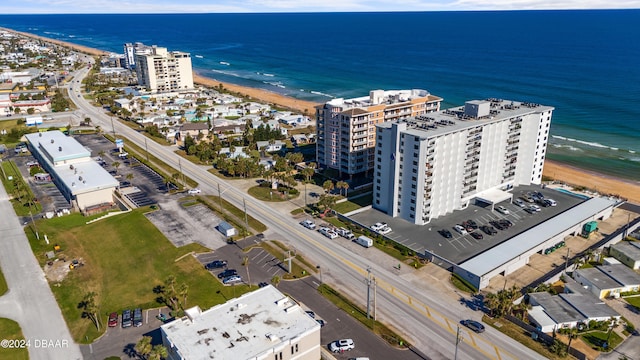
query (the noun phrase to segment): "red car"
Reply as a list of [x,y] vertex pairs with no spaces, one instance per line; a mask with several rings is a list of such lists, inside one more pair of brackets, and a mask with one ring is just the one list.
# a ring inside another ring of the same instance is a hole
[[118,324],[118,314],[115,312],[114,312],[109,315],[108,324],[109,327],[116,327]]

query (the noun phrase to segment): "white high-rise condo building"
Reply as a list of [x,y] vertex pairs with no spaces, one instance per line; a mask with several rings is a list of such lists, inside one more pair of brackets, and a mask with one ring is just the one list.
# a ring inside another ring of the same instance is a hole
[[464,106],[440,111],[434,113],[377,125],[377,138],[375,150],[374,188],[373,207],[393,217],[400,217],[410,222],[422,225],[437,217],[468,206],[474,199],[491,203],[510,198],[511,194],[503,192],[519,185],[540,184],[548,140],[553,107],[530,103],[497,99],[467,101]]
[[442,98],[432,95],[426,90],[414,89],[410,90],[372,90],[368,96],[349,99],[337,98],[316,107],[317,133],[317,160],[319,167],[335,169],[342,175],[347,174],[351,176],[373,170],[374,161],[373,148],[375,144],[376,125],[385,122],[427,114],[439,110]]
[[169,53],[165,47],[158,47],[154,45],[149,53],[145,52],[137,52],[135,56],[136,70],[139,85],[146,87],[149,90],[155,92],[166,92],[193,89],[193,78],[191,58],[189,53],[174,51]]
[[151,53],[152,47],[139,42],[134,43],[125,43],[123,47],[124,47],[124,67],[131,70],[135,68],[135,57],[137,53],[147,53],[147,54]]

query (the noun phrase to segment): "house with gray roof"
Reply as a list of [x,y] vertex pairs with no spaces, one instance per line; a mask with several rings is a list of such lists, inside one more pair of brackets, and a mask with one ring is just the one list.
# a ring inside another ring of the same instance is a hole
[[530,303],[532,307],[528,312],[528,316],[531,322],[535,324],[539,330],[546,333],[563,328],[572,328],[578,326],[587,326],[590,321],[605,321],[613,318],[619,319],[620,315],[592,293],[584,288],[571,278],[566,277],[565,292],[557,295],[553,295],[547,292],[541,292],[528,294]]
[[632,241],[622,241],[618,243],[611,245],[609,249],[609,255],[615,258],[630,268],[634,270],[640,269],[640,242]]
[[584,286],[594,294],[600,298],[611,297],[618,297],[623,292],[640,291],[640,274],[622,264],[611,264],[598,266],[591,268],[578,269],[574,271],[573,278],[580,284]]

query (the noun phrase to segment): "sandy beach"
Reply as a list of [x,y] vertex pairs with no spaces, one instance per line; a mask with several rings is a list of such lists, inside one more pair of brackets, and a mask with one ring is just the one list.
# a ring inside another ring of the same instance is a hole
[[[616,195],[627,199],[631,202],[640,204],[640,183],[621,179],[598,173],[577,168],[553,161],[546,160],[543,175],[573,186],[582,186],[601,193]],[[316,103],[297,99],[261,89],[232,84],[201,76],[194,72],[194,82],[203,86],[216,87],[222,84],[225,89],[247,96],[260,102],[266,102],[297,111],[312,117],[314,116]],[[74,50],[97,56],[108,54],[106,51],[79,45],[68,42],[51,39],[28,33],[20,32],[4,28],[2,29],[25,36],[68,47]]]

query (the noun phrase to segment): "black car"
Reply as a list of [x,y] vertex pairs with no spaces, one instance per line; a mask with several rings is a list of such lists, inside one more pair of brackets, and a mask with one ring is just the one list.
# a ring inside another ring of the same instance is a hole
[[488,235],[493,235],[497,233],[497,231],[494,227],[486,225],[484,225],[480,227],[481,230]]
[[464,222],[463,221],[463,226],[472,228],[473,230],[478,229],[478,227],[477,223],[473,220],[470,219]]
[[501,224],[497,221],[493,220],[494,221],[490,221],[490,224],[494,227],[499,230],[505,230],[506,228]]
[[438,231],[439,234],[446,238],[452,238],[452,233],[449,231],[445,229],[443,229]]
[[133,326],[138,327],[142,325],[142,312],[141,308],[137,308],[134,310],[133,317]]
[[234,269],[226,269],[217,275],[218,278],[221,279],[236,275],[238,275],[237,271]]
[[267,282],[260,282],[258,285],[260,288],[265,287],[269,285]]
[[479,239],[477,240],[483,239],[483,235],[481,233],[477,232],[473,231],[475,232],[471,232],[470,235],[475,239]]
[[125,328],[130,327],[133,325],[131,313],[131,310],[124,310],[122,314],[122,320],[121,324],[122,328]]
[[210,270],[226,267],[227,265],[227,261],[225,260],[215,260],[205,265],[205,269]]
[[503,227],[508,228],[512,226],[513,224],[510,220],[506,219],[501,219],[497,221],[503,226]]
[[485,331],[485,327],[480,322],[468,319],[466,320],[461,321],[461,324],[467,327],[477,333],[481,333]]

